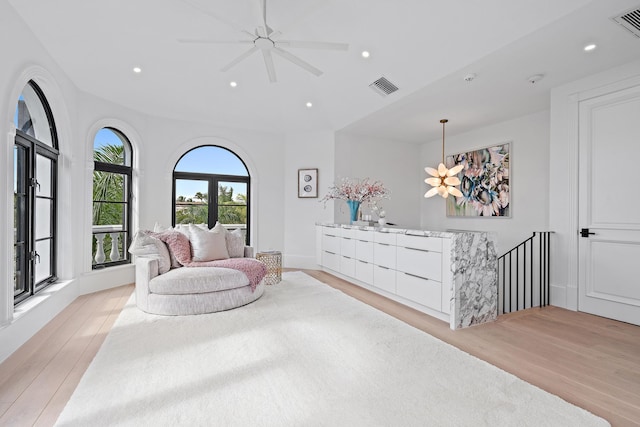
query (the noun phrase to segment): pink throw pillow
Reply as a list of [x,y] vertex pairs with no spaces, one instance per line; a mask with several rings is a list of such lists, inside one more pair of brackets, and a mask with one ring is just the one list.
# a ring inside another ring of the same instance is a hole
[[175,259],[179,265],[175,265],[172,261],[172,267],[179,267],[182,265],[190,263],[192,260],[191,246],[189,240],[189,238],[182,233],[174,230],[168,230],[151,234],[152,236],[161,240],[167,244],[172,260]]

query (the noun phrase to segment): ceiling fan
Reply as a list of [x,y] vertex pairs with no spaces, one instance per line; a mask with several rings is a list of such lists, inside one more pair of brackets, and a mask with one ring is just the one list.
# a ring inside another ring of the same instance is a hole
[[276,74],[272,54],[275,54],[317,76],[323,75],[322,71],[283,48],[301,48],[335,50],[348,50],[348,44],[342,43],[311,41],[301,41],[280,39],[281,32],[273,30],[267,23],[266,0],[255,0],[255,5],[260,8],[261,25],[255,28],[253,32],[240,28],[239,25],[214,13],[192,0],[182,0],[182,1],[239,31],[249,38],[245,40],[227,41],[204,39],[198,39],[182,38],[177,40],[182,43],[229,43],[251,45],[249,49],[221,68],[224,73],[254,53],[260,51],[263,57],[269,79],[271,83],[277,82]]

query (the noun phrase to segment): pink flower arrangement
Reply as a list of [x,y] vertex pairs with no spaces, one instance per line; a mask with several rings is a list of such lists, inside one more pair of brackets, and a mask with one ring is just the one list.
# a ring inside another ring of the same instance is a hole
[[329,192],[320,200],[326,203],[327,201],[335,199],[350,200],[361,202],[369,202],[375,199],[389,199],[390,191],[379,181],[370,181],[368,177],[362,180],[346,178],[342,178],[339,183],[329,187]]

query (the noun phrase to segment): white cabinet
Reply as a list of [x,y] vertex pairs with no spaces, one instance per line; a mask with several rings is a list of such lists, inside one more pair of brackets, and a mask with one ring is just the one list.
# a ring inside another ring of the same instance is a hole
[[331,235],[332,234],[323,233],[322,238],[322,250],[338,254],[340,253],[341,239],[339,236]]
[[321,239],[320,257],[323,267],[338,273],[348,279],[354,279],[360,283],[370,286],[388,296],[399,296],[402,302],[409,302],[440,312],[446,317],[449,310],[448,298],[450,294],[449,285],[450,275],[442,275],[443,265],[449,264],[449,253],[443,251],[443,238],[419,236],[354,228],[319,226],[317,233]]
[[350,277],[355,277],[356,273],[356,263],[355,259],[347,256],[341,256],[340,261],[340,273]]
[[[372,227],[337,226],[317,226],[316,235],[320,242],[317,246],[317,258],[323,268],[347,280],[423,312],[449,322],[452,329],[489,320],[476,321],[480,315],[491,321],[492,306],[497,307],[497,260],[488,256],[496,254],[488,249],[495,242],[485,233],[461,232],[438,233],[415,230],[376,229]],[[473,250],[473,244],[484,256],[470,257],[463,267],[452,259],[462,258]],[[458,239],[466,244],[462,246],[453,243]],[[485,302],[477,304],[483,297]]]
[[360,281],[366,283],[374,283],[374,266],[372,263],[360,260],[356,260],[355,265],[355,278]]
[[373,263],[374,257],[374,243],[370,241],[356,240],[356,259],[362,261],[369,263]]
[[435,280],[439,282],[443,279],[441,273],[442,267],[442,254],[438,252],[432,252],[420,249],[401,247],[397,247],[397,270],[427,279]]
[[323,250],[322,255],[322,265],[327,268],[334,271],[340,271],[340,255],[327,251]]
[[396,293],[404,298],[438,311],[441,311],[441,298],[442,286],[441,282],[427,279],[409,274],[409,273],[397,271],[396,280]]
[[374,265],[373,274],[373,284],[375,287],[394,294],[396,293],[396,271],[389,268],[377,265]]

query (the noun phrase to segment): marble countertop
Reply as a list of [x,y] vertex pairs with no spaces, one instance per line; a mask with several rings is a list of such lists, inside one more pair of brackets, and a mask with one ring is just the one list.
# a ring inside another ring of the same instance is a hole
[[317,222],[316,225],[337,228],[353,229],[367,231],[376,231],[384,233],[391,233],[430,237],[441,237],[450,238],[461,234],[472,233],[477,234],[486,232],[475,231],[471,230],[451,230],[439,231],[404,228],[396,226],[388,226],[353,224],[340,224],[328,222]]

